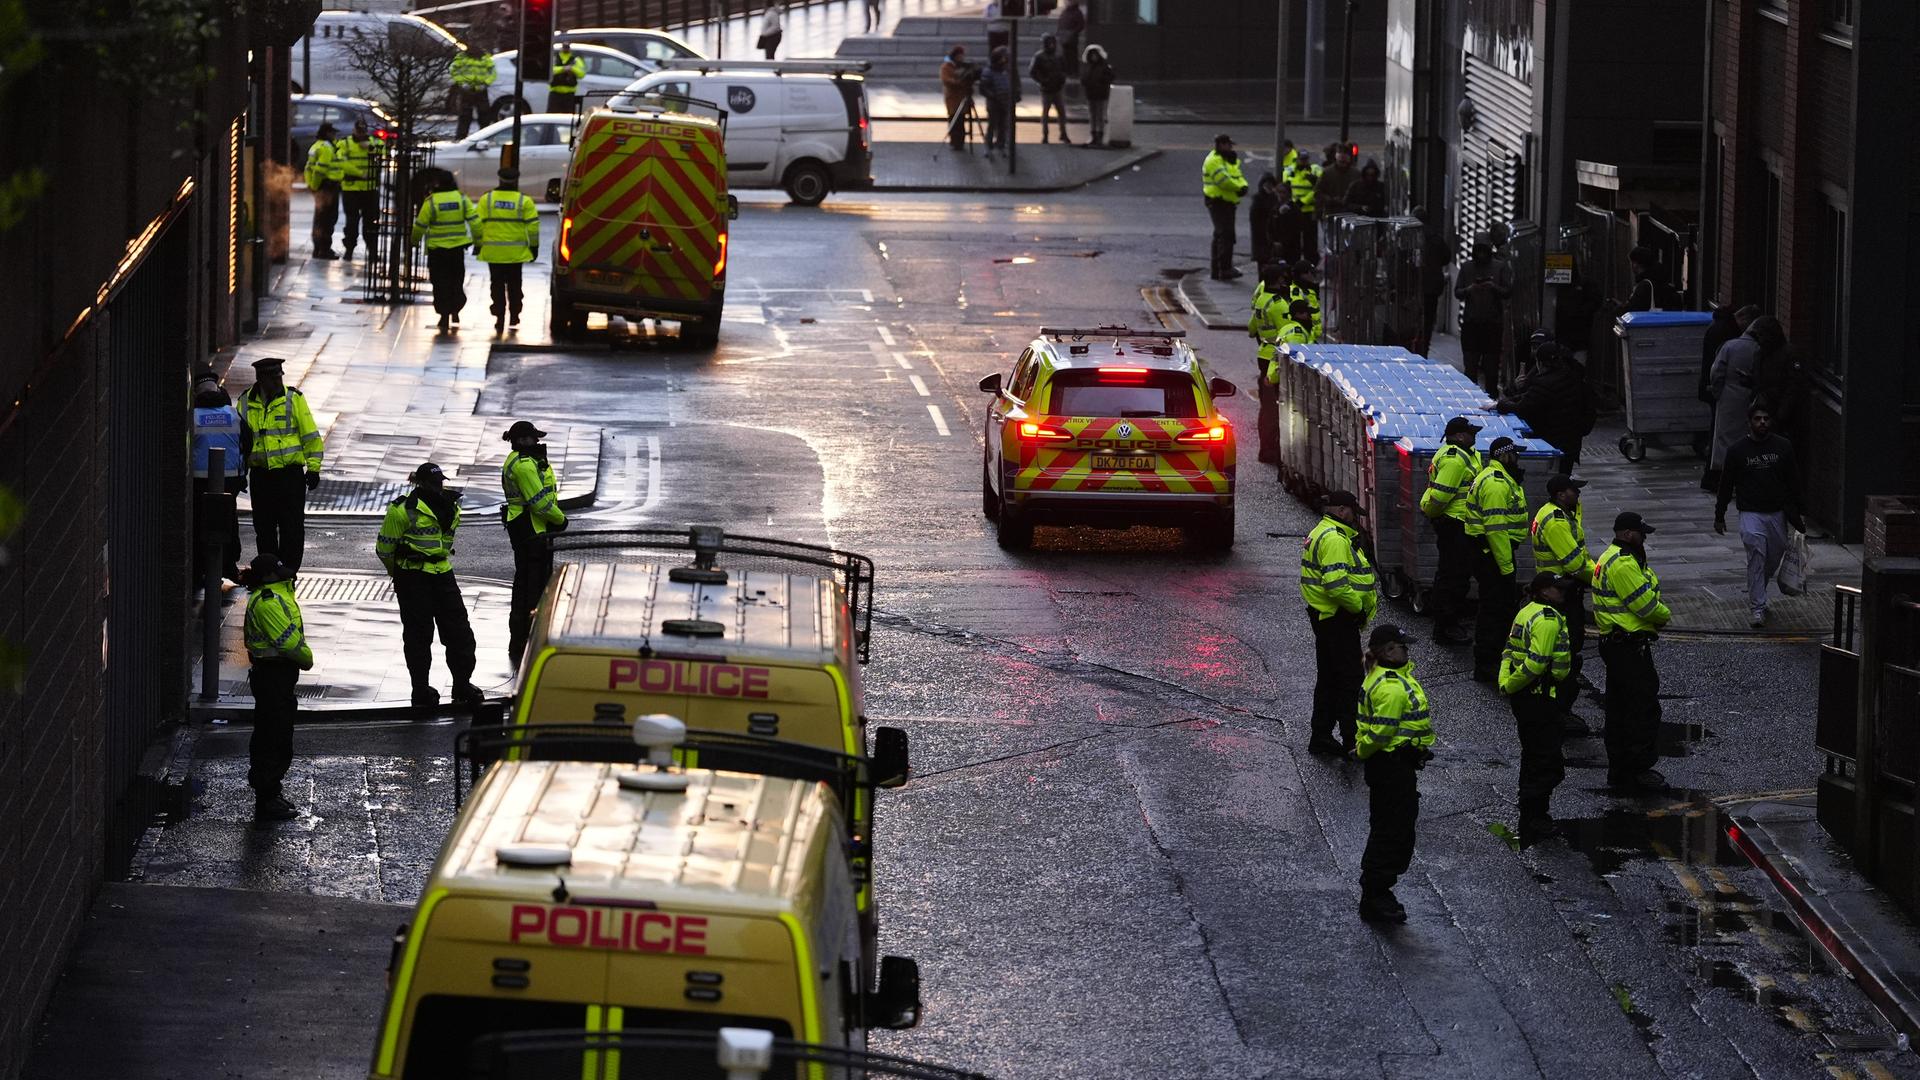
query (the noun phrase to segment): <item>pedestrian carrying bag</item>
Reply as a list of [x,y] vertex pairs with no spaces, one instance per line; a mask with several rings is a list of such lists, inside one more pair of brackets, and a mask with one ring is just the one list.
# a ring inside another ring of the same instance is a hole
[[1805,532],[1794,531],[1790,540],[1787,551],[1782,560],[1777,576],[1776,582],[1783,595],[1795,596],[1803,594],[1806,590],[1808,576],[1812,567],[1812,559]]

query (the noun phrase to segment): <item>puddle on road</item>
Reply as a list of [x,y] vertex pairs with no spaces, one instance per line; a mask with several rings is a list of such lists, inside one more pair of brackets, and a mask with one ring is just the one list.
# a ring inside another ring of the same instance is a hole
[[1704,724],[1663,721],[1659,721],[1659,731],[1657,737],[1657,753],[1663,757],[1685,757],[1693,753],[1693,745],[1710,738],[1718,738]]
[[1612,810],[1596,818],[1558,820],[1565,843],[1586,856],[1596,872],[1603,876],[1614,873],[1630,862],[1668,856],[1690,865],[1745,866],[1748,862],[1729,842],[1719,810],[1710,804],[1680,804],[1670,808],[1651,811],[1631,809]]

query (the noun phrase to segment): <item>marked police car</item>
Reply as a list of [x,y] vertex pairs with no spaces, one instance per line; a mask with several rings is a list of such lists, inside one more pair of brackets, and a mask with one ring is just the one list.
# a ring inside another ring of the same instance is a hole
[[1029,547],[1036,524],[1078,524],[1111,527],[1152,524],[1182,525],[1194,547],[1227,550],[1234,542],[1235,442],[1232,429],[1213,402],[1238,391],[1228,380],[1206,377],[1192,349],[1177,332],[1104,326],[1090,329],[1042,329],[1006,375],[990,374],[978,386],[994,397],[986,424],[981,484],[984,515],[998,524],[998,543],[1009,550]]

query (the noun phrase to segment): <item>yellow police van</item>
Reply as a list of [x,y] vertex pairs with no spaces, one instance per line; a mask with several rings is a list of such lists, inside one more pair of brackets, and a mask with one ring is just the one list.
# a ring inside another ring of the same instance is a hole
[[[848,803],[862,911],[871,911],[871,891],[865,877],[872,843],[871,788],[904,784],[909,770],[906,733],[896,728],[877,727],[869,753],[859,671],[869,654],[874,567],[870,558],[836,549],[697,526],[688,529],[579,531],[551,535],[557,564],[522,660],[511,723],[533,730],[549,725],[626,724],[639,714],[666,713],[681,717],[696,733],[726,733],[779,740],[865,762],[865,785],[855,788]],[[701,751],[691,762],[720,768],[760,769],[762,754]]]
[[[838,801],[825,784],[775,776],[675,767],[672,750],[686,739],[686,726],[671,716],[645,716],[623,735],[646,763],[510,760],[493,764],[473,790],[444,845],[413,918],[395,937],[387,1002],[369,1075],[380,1080],[483,1076],[652,1077],[721,1077],[711,1041],[646,1040],[648,1036],[748,1027],[792,1044],[861,1051],[870,1027],[913,1027],[920,1015],[918,966],[911,960],[890,956],[873,965],[863,953]],[[860,1073],[806,1063],[767,1075],[816,1078],[854,1076]]]

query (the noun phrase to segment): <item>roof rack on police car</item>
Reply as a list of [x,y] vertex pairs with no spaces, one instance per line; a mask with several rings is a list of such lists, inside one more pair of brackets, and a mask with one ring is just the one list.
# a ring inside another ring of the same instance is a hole
[[1043,327],[1040,331],[1042,336],[1080,339],[1091,338],[1154,338],[1177,339],[1186,336],[1183,330],[1151,329],[1141,329],[1118,325],[1105,325],[1091,328],[1057,328]]
[[[827,783],[848,808],[856,788],[897,787],[904,784],[910,771],[905,736],[896,728],[876,728],[873,756],[860,757],[769,736],[685,727],[671,746],[694,753],[700,767]],[[640,764],[648,761],[652,747],[639,741],[637,725],[647,718],[631,723],[621,720],[567,724],[508,724],[470,727],[455,736],[453,793],[456,807],[487,766],[502,759]]]
[[598,104],[583,99],[582,117],[593,108],[602,108],[618,114],[637,114],[650,111],[679,113],[716,121],[724,133],[728,117],[727,109],[712,101],[680,94],[671,94],[652,89],[642,91],[622,90],[585,91],[578,95],[585,99],[605,96],[607,100]]
[[810,59],[797,60],[672,58],[657,63],[660,70],[695,71],[702,73],[736,71],[760,71],[778,75],[791,74],[826,74],[838,76],[868,72],[873,64],[868,60]]
[[779,539],[731,534],[716,526],[692,526],[681,529],[639,529],[576,531],[547,534],[553,552],[602,552],[631,554],[642,551],[692,551],[693,563],[670,570],[672,580],[701,584],[725,584],[728,569],[794,571],[795,565],[831,571],[839,577],[853,615],[855,643],[860,662],[867,662],[869,657],[875,563],[866,556],[829,547]]

